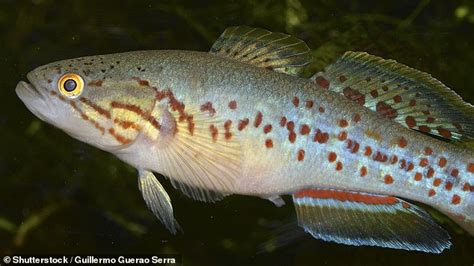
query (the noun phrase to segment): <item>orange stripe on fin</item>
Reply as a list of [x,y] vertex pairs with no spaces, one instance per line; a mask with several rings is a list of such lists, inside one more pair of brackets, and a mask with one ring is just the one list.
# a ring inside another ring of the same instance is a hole
[[321,190],[311,189],[309,190],[304,190],[297,192],[294,196],[297,198],[302,198],[307,197],[325,199],[333,199],[341,201],[353,201],[368,204],[395,204],[399,202],[397,198],[390,196],[375,195],[362,193],[345,191],[331,190]]

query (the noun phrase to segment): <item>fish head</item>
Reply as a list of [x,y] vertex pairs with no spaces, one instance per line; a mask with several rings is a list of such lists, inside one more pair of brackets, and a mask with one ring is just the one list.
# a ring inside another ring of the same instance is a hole
[[[141,119],[137,110],[148,114],[153,108],[155,101],[153,89],[149,86],[142,86],[132,77],[136,74],[130,72],[131,62],[125,58],[118,59],[112,55],[107,56],[93,56],[59,61],[38,67],[27,74],[28,82],[20,81],[16,87],[16,93],[30,111],[40,119],[61,129],[71,136],[84,142],[105,150],[112,146],[119,146],[131,141],[138,134],[137,130],[138,126],[125,128],[114,122],[120,121],[124,125],[138,125]],[[134,108],[113,108],[115,102],[120,107],[132,106]]]

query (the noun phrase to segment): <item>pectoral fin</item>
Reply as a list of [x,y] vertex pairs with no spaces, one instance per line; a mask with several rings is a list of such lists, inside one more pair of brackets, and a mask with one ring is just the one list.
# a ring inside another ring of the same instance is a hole
[[434,253],[440,253],[451,245],[448,233],[434,222],[425,211],[403,200],[390,196],[379,195],[347,191],[310,189],[301,191],[293,195],[293,199],[298,217],[298,224],[315,238],[347,245],[364,246],[377,246],[397,249],[412,250]]
[[174,218],[172,205],[169,196],[165,190],[151,171],[144,170],[140,170],[139,173],[139,183],[138,181],[139,188],[148,207],[155,215],[165,226],[173,235],[181,228],[177,222]]

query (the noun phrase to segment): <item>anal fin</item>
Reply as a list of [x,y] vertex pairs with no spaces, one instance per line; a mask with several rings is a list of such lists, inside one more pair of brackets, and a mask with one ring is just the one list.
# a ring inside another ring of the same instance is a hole
[[310,189],[297,192],[293,197],[298,219],[298,224],[315,238],[347,245],[364,246],[375,246],[408,250],[414,250],[432,253],[440,253],[451,245],[448,233],[434,222],[426,212],[416,206],[395,197],[365,193],[335,190]]

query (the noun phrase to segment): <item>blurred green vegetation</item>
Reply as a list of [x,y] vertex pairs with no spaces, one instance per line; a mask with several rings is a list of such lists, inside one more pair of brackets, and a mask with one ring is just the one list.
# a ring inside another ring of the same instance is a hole
[[0,155],[0,253],[109,253],[182,253],[186,265],[242,264],[305,265],[315,264],[336,265],[473,265],[474,239],[450,227],[454,246],[439,256],[419,253],[375,248],[359,248],[320,242],[308,237],[273,253],[257,254],[257,246],[273,237],[272,231],[294,218],[292,203],[281,208],[261,199],[234,195],[217,204],[205,204],[192,201],[170,187],[169,182],[163,182],[173,202],[177,218],[186,233],[171,236],[147,209],[137,188],[136,171],[113,156],[76,141],[51,126],[39,121],[23,105],[14,93],[15,85],[34,67],[56,60],[80,56],[143,49],[181,49],[206,51],[225,28],[232,25],[248,25],[293,34],[306,41],[314,51],[313,70],[320,70],[346,50],[357,50],[392,59],[432,74],[457,92],[468,102],[474,103],[474,78],[472,74],[474,33],[474,4],[471,0],[449,1],[409,0],[387,1],[330,1],[326,0],[246,1],[107,1],[0,0],[0,138],[2,142]]

